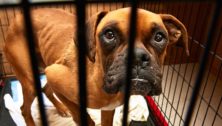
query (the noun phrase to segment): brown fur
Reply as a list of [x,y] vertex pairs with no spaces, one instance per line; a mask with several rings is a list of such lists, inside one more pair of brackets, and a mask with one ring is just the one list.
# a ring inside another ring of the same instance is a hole
[[[78,83],[77,52],[76,45],[78,45],[74,34],[76,31],[75,16],[60,10],[52,9],[40,9],[38,10],[32,11],[32,21],[35,35],[36,45],[36,51],[40,62],[45,69],[45,73],[47,77],[47,84],[44,91],[60,113],[67,116],[70,111],[74,120],[78,125],[80,122],[79,116]],[[107,23],[115,23],[122,34],[128,38],[128,29],[130,8],[126,8],[110,12],[103,12],[95,14],[87,23],[88,29],[87,28],[89,38],[87,40],[88,47],[87,53],[88,57],[87,62],[87,91],[88,93],[87,100],[89,108],[102,109],[102,125],[111,126],[115,107],[123,104],[123,98],[124,94],[118,88],[116,93],[108,93],[103,89],[104,83],[104,77],[108,71],[106,71],[106,66],[108,65],[108,61],[113,63],[117,56],[122,53],[128,48],[127,43],[127,39],[115,48],[117,50],[110,52],[105,52],[104,48],[100,41],[99,36],[104,27],[106,27]],[[22,84],[24,99],[24,103],[22,107],[22,113],[28,126],[32,126],[35,125],[31,116],[30,107],[35,95],[32,75],[29,58],[27,51],[26,40],[24,35],[23,18],[21,15],[16,18],[14,23],[10,26],[5,46],[5,53],[8,60],[12,65],[18,79]],[[151,59],[152,65],[158,69],[160,68],[162,67],[166,53],[167,44],[161,51],[156,50],[150,43],[145,43],[146,38],[150,38],[153,24],[156,24],[168,34],[170,39],[168,43],[174,43],[181,38],[187,50],[188,50],[186,29],[175,17],[167,15],[159,15],[140,9],[138,12],[138,16],[136,34],[135,48],[143,49],[147,54],[152,56]],[[158,91],[153,93],[152,95],[159,94],[161,87],[161,80],[155,88],[159,88]],[[63,103],[58,102],[52,94],[54,92]],[[92,120],[88,115],[89,125],[95,125]],[[165,24],[165,19],[171,23],[170,25]],[[153,72],[156,72],[155,74],[160,74],[159,70]],[[169,29],[174,28],[173,31]],[[175,39],[176,41],[170,42]]]

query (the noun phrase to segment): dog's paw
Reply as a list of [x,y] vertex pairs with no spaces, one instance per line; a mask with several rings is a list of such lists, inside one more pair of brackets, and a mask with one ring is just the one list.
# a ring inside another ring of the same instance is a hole
[[66,107],[62,106],[59,107],[61,108],[57,108],[57,111],[60,116],[65,117],[71,117],[71,113],[70,112]]

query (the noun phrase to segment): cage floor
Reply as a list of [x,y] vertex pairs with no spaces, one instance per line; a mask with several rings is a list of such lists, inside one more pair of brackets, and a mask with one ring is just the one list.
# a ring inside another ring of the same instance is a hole
[[[159,97],[155,97],[155,101],[157,102],[158,106],[162,112],[169,124],[175,126],[182,126],[184,122],[186,113],[190,99],[191,94],[193,89],[193,85],[195,82],[196,76],[198,69],[198,64],[194,64],[190,63],[191,64],[171,65],[164,66],[163,87],[163,93]],[[191,126],[221,126],[222,122],[222,107],[221,103],[222,91],[221,93],[222,86],[222,82],[219,77],[217,80],[217,75],[210,73],[206,72],[202,84],[200,84],[201,89],[199,93],[198,99],[192,119]]]

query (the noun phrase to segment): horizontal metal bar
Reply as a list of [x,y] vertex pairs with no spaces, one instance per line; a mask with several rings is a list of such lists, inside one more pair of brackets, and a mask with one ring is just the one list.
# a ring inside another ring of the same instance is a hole
[[[216,55],[214,56],[221,61],[222,61],[222,57],[220,55],[216,54],[218,52],[210,51],[208,52],[212,55]],[[193,40],[194,43],[199,44],[199,46],[203,48],[204,49],[207,47],[198,41],[197,40]],[[220,34],[222,31],[222,30],[220,30]],[[190,37],[191,39],[193,38],[191,37]]]
[[[54,5],[69,4],[69,5],[72,4],[76,4],[76,1],[73,1],[67,0],[65,1],[52,1],[40,2],[36,2],[30,3],[30,6],[39,6],[50,5]],[[119,2],[120,3],[125,2],[129,2],[132,0],[89,0],[85,2],[88,3],[115,3]],[[203,2],[202,0],[166,0],[162,1],[164,0],[160,0],[159,1],[163,3],[167,3],[182,2],[190,3],[193,2],[191,3],[199,2]],[[21,6],[21,3],[0,3],[0,8],[4,8],[19,7]],[[144,0],[140,0],[137,2],[157,2],[158,0],[149,0],[150,1]],[[208,0],[204,1],[205,2],[213,2],[213,0],[209,0],[207,1]]]

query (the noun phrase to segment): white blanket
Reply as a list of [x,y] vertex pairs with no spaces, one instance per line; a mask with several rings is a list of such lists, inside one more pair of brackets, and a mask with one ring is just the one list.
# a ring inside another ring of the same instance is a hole
[[[23,103],[23,99],[21,86],[19,82],[17,81],[13,81],[12,84],[12,93],[13,97],[12,98],[9,94],[5,94],[4,99],[6,108],[8,109],[11,116],[15,123],[19,126],[25,126],[25,123],[23,117],[21,116],[21,112],[20,108]],[[128,124],[131,120],[140,121],[146,121],[148,117],[149,113],[147,104],[145,100],[142,96],[135,95],[130,97],[129,107]],[[75,124],[72,119],[71,117],[61,117],[57,112],[55,108],[52,103],[48,100],[46,96],[43,94],[44,101],[47,117],[47,118],[49,125],[54,126],[72,126]],[[41,126],[41,119],[39,114],[38,105],[37,99],[35,99],[32,105],[32,115],[37,126]],[[122,123],[123,107],[122,105],[115,110],[114,122],[114,126],[121,126]],[[90,109],[88,108],[87,110],[89,113],[91,117],[95,122],[97,126],[101,126],[100,114],[100,110]],[[45,76],[41,76],[42,87],[46,82],[46,80]]]

